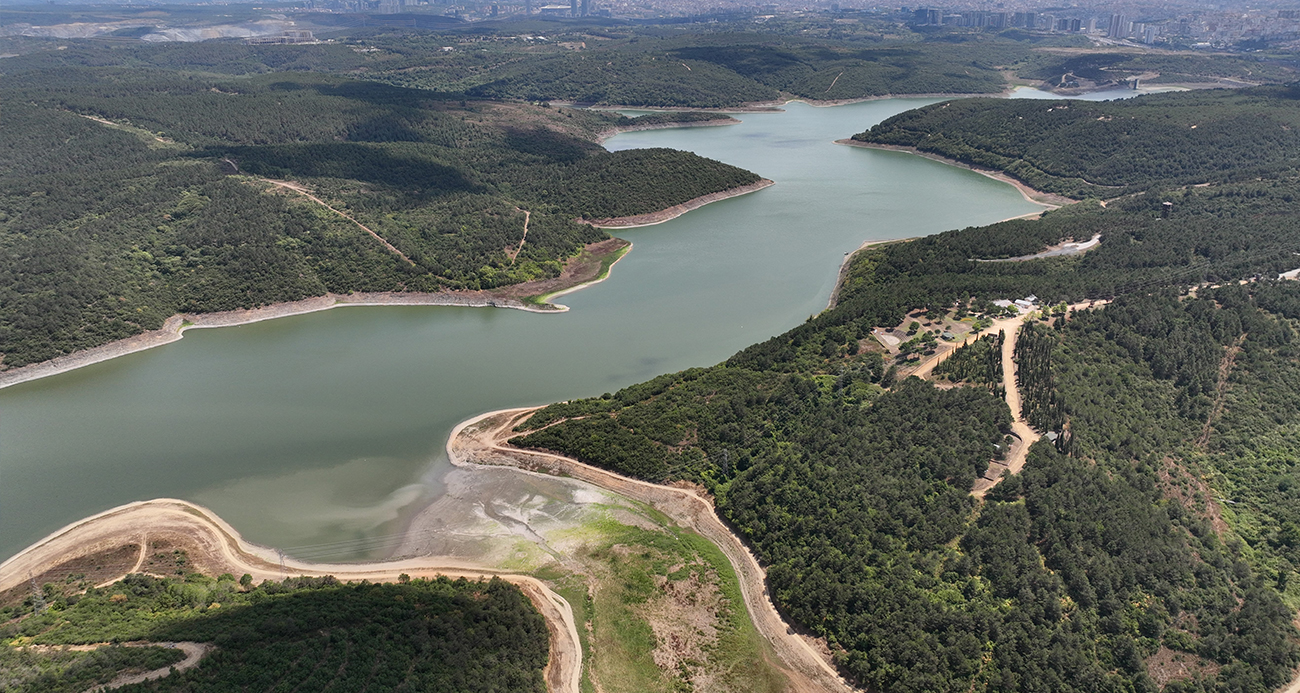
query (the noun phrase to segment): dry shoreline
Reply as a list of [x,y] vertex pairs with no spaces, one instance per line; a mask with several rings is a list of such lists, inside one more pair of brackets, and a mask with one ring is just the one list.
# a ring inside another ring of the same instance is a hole
[[[556,279],[522,283],[488,291],[406,292],[380,292],[325,295],[249,309],[197,314],[176,314],[167,319],[161,328],[106,344],[59,356],[49,360],[0,372],[0,389],[42,378],[49,377],[180,340],[186,330],[234,326],[332,309],[341,306],[387,306],[416,305],[423,306],[508,308],[537,313],[555,313],[568,311],[568,306],[552,303],[553,299],[604,281],[608,276],[612,266],[590,277],[578,278],[577,282],[568,286],[554,286]],[[756,183],[705,195],[660,211],[638,216],[589,221],[594,226],[613,229],[638,227],[662,223],[713,202],[750,193],[775,184],[767,178]],[[622,239],[612,238],[587,246],[582,253],[598,249],[607,254],[619,253],[614,263],[626,255],[632,244]]]
[[597,135],[596,143],[603,144],[609,139],[617,135],[625,133],[666,129],[674,129],[700,127],[718,127],[739,124],[740,120],[728,116],[711,120],[676,123],[663,123],[644,125],[637,125],[617,127],[604,131]]
[[1037,190],[1004,172],[975,166],[936,154],[921,151],[914,147],[868,143],[847,139],[835,140],[836,144],[864,148],[908,153],[949,165],[970,170],[985,176],[1014,186],[1027,201],[1052,209],[1078,202],[1079,201],[1059,195]]
[[[792,96],[769,101],[747,102],[737,106],[709,108],[705,107],[679,107],[623,105],[552,101],[552,105],[564,107],[606,111],[632,110],[671,113],[680,112],[693,112],[727,114],[766,113],[783,112],[783,106],[793,102],[802,102],[814,107],[832,107],[874,101],[897,99],[917,99],[994,98],[1003,98],[1013,93],[1016,87],[1012,86],[1000,92],[988,93],[925,93],[876,95],[846,99],[831,99],[823,100]],[[688,124],[666,126],[671,127],[690,126]]]
[[660,211],[634,216],[589,220],[585,222],[599,228],[610,229],[625,229],[660,224],[711,203],[751,193],[772,186],[776,182],[762,177],[758,182],[698,197]]
[[866,241],[855,250],[846,254],[838,271],[836,283],[828,300],[826,311],[836,307],[840,292],[847,277],[848,271],[852,261],[859,253],[870,247],[895,243],[914,241],[917,237],[911,238],[879,240]]
[[[832,664],[824,642],[796,632],[775,608],[765,582],[765,571],[749,549],[718,516],[710,498],[700,490],[686,485],[661,485],[624,476],[553,453],[515,448],[506,443],[514,426],[541,407],[529,407],[489,412],[462,422],[451,432],[446,449],[451,464],[461,467],[486,466],[507,466],[525,473],[574,479],[651,506],[682,526],[694,530],[721,550],[735,570],[747,611],[754,625],[790,671],[791,684],[798,693],[831,691],[847,693],[856,690],[842,678]],[[418,516],[412,524],[418,529]]]
[[416,577],[444,576],[471,579],[498,577],[519,587],[546,619],[552,644],[545,675],[548,691],[555,693],[579,693],[581,649],[571,605],[538,579],[525,575],[479,566],[466,561],[434,556],[355,564],[310,563],[282,556],[272,549],[247,542],[231,525],[204,507],[174,498],[128,503],[65,526],[0,564],[0,591],[9,590],[77,558],[92,555],[109,547],[161,539],[174,541],[181,537],[196,555],[191,557],[215,570],[237,574],[249,573],[255,581],[280,580],[289,576],[333,576],[344,581],[396,581],[403,573]]
[[341,306],[382,306],[405,305],[477,307],[501,307],[541,313],[563,312],[568,307],[558,306],[551,308],[528,304],[516,298],[493,297],[489,294],[380,292],[376,293],[332,294],[249,309],[199,314],[177,314],[168,318],[160,329],[0,373],[0,389],[26,382],[59,374],[180,340],[186,330],[235,326],[332,309]]

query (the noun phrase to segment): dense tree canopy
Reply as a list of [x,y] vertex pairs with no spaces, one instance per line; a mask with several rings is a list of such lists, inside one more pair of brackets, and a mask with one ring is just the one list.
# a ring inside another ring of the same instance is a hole
[[[1299,658],[1287,606],[1300,602],[1296,469],[1298,410],[1293,402],[1300,371],[1292,342],[1300,305],[1300,284],[1267,280],[1297,265],[1294,226],[1300,182],[1279,171],[1263,180],[1183,188],[1155,180],[1143,194],[1059,209],[1037,220],[1018,220],[866,249],[853,257],[834,307],[780,336],[746,349],[719,366],[662,377],[603,397],[551,405],[522,425],[515,444],[552,450],[644,479],[698,481],[715,494],[719,510],[753,546],[767,567],[772,596],[786,616],[829,642],[844,673],[875,691],[1271,691],[1286,681]],[[1070,316],[1049,315],[1024,327],[1015,350],[1024,409],[1034,427],[1061,436],[1032,446],[1024,471],[996,486],[981,506],[968,496],[972,480],[1002,453],[1008,415],[993,386],[1001,377],[997,335],[990,335],[957,353],[935,374],[971,386],[946,391],[912,379],[893,385],[893,369],[870,344],[873,327],[896,327],[911,310],[994,313],[992,301],[1030,295],[1049,303],[1114,297],[1114,305]],[[1081,256],[1005,262],[1066,240],[1099,237],[1101,244]],[[1180,295],[1189,285],[1258,276],[1260,283]],[[1229,492],[1234,504],[1213,500]]]
[[[154,69],[44,67],[11,71],[0,91],[6,103],[6,126],[0,133],[0,354],[2,367],[20,366],[158,328],[170,314],[246,308],[333,292],[485,289],[558,275],[566,258],[608,235],[579,221],[648,213],[759,180],[755,174],[685,152],[662,149],[606,152],[593,139],[614,128],[718,118],[708,114],[655,114],[642,121],[615,114],[450,99],[422,91],[317,74],[284,73],[234,80]],[[300,183],[389,242],[402,256],[393,253],[354,223],[293,193],[265,185],[260,177]],[[523,245],[525,210],[531,213]]]
[[963,100],[934,105],[895,116],[852,138],[862,142],[913,147],[970,164],[1004,171],[1035,188],[1075,197],[1113,197],[1160,184],[1172,185],[1245,180],[1293,172],[1300,163],[1300,86],[1154,94],[1120,101],[1098,102],[1021,100]]
[[[332,578],[297,578],[242,587],[229,575],[214,579],[195,574],[173,580],[133,574],[120,582],[59,600],[55,608],[1,625],[0,638],[20,637],[22,644],[73,644],[140,640],[159,643],[190,641],[217,645],[194,669],[119,689],[126,691],[224,691],[272,689],[286,682],[310,690],[432,690],[454,692],[540,693],[546,690],[542,674],[549,652],[546,622],[519,589],[503,581],[412,580],[396,584],[341,584]],[[102,678],[56,676],[26,678],[17,660],[24,655],[5,644],[0,674],[17,677],[17,691],[65,690],[52,686],[108,682],[117,669],[167,666],[176,660],[174,650],[109,648],[93,652],[94,667],[82,662],[78,669],[100,672]]]

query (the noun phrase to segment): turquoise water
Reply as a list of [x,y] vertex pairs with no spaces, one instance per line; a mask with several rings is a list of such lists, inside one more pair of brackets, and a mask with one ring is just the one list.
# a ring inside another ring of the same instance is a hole
[[601,394],[663,373],[716,363],[748,345],[784,331],[824,308],[844,255],[867,240],[913,237],[1036,211],[1011,186],[915,156],[832,144],[881,120],[931,100],[900,99],[826,108],[790,103],[783,113],[741,115],[742,125],[628,133],[607,141],[609,148],[666,147],[685,149],[752,170],[778,183],[757,193],[713,204],[664,224],[616,233],[636,244],[606,282],[559,299],[573,310],[546,316],[510,310],[430,307],[352,307],[238,327],[191,331],[178,343],[0,391],[0,558],[8,556],[72,520],[133,500],[175,496],[208,505],[251,539],[306,558],[356,558],[383,552],[401,516],[440,494],[447,465],[441,451],[454,424],[484,411]]

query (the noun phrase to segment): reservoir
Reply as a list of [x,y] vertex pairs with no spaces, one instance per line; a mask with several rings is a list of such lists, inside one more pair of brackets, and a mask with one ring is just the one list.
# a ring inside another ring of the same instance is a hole
[[489,410],[598,395],[665,373],[718,363],[740,349],[791,328],[825,307],[844,255],[868,240],[906,238],[991,222],[1040,210],[1007,184],[908,154],[833,145],[889,116],[935,100],[893,99],[826,108],[791,102],[782,113],[745,113],[738,125],[625,133],[605,143],[611,149],[666,147],[688,150],[753,171],[776,182],[776,186],[707,206],[660,225],[614,232],[635,244],[605,282],[557,299],[572,310],[548,315],[501,309],[430,307],[351,307],[237,327],[188,331],[183,341],[0,391],[0,560],[69,522],[130,501],[162,497],[189,499],[212,508],[249,539],[303,558],[339,560],[375,556],[391,548],[402,517],[443,493],[446,436],[459,421]]

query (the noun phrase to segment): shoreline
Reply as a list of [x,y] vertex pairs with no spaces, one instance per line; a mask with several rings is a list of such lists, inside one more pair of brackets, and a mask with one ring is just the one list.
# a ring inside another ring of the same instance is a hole
[[[176,314],[165,320],[161,328],[0,373],[0,389],[64,373],[120,357],[179,341],[187,330],[240,326],[275,319],[319,312],[343,306],[403,306],[484,307],[509,308],[537,313],[559,313],[567,311],[567,307],[544,308],[513,298],[463,295],[450,292],[431,293],[377,292],[371,293],[337,294],[329,293],[321,296],[248,309],[197,314]],[[585,284],[572,289],[583,288]]]
[[363,563],[312,563],[281,555],[273,549],[248,542],[229,523],[205,507],[183,500],[163,498],[124,504],[66,525],[0,563],[0,592],[11,589],[70,562],[93,555],[112,547],[149,541],[150,533],[173,539],[180,535],[203,555],[194,557],[213,568],[234,574],[248,573],[257,581],[277,581],[292,576],[315,576],[332,575],[344,582],[364,580],[390,582],[407,573],[414,577],[447,576],[451,578],[481,579],[498,577],[518,587],[546,620],[551,640],[550,656],[544,674],[548,691],[559,693],[579,693],[582,659],[581,646],[571,605],[539,579],[512,571],[490,568],[450,557],[431,556]]
[[585,220],[579,220],[601,229],[620,229],[635,228],[660,224],[712,203],[752,193],[775,185],[774,181],[761,177],[757,182],[701,196],[659,211],[633,216]]
[[[525,474],[570,479],[590,484],[604,491],[646,504],[663,513],[680,526],[693,530],[718,548],[726,557],[735,571],[746,611],[754,626],[786,666],[817,690],[849,693],[856,690],[835,669],[821,640],[799,632],[780,615],[767,592],[764,569],[748,546],[720,518],[710,496],[689,484],[663,485],[628,477],[550,452],[512,447],[507,442],[514,425],[543,406],[491,410],[458,423],[448,438],[446,452],[451,465],[462,468],[487,467],[506,467]],[[419,518],[417,513],[406,531],[418,530]],[[474,427],[487,422],[489,426],[470,431]]]
[[[1005,89],[997,92],[972,93],[968,92],[896,93],[882,94],[843,99],[817,99],[791,95],[773,100],[746,102],[739,105],[716,107],[679,107],[592,103],[582,102],[551,101],[551,105],[592,110],[639,110],[657,112],[701,112],[725,114],[766,113],[783,112],[782,107],[793,102],[800,102],[818,108],[840,106],[866,102],[897,99],[1010,98],[1018,88],[1028,88],[1051,94],[1059,99],[1077,99],[1091,94],[1111,91],[1121,88],[1117,85],[1084,89],[1053,89],[1045,84],[1008,83]],[[1188,91],[1221,88],[1240,88],[1257,85],[1188,82],[1184,83],[1160,83],[1149,87],[1157,91],[1138,93],[1163,93],[1171,91]]]
[[[619,126],[603,131],[596,136],[596,143],[602,145],[609,139],[619,134],[654,130],[702,127],[718,127],[734,125],[743,122],[738,119],[729,116],[705,121],[695,121],[676,123],[662,123],[643,125]],[[628,109],[632,110],[642,110],[640,109]]]
[[866,248],[896,243],[903,243],[913,241],[921,237],[911,237],[909,238],[865,241],[856,249],[846,254],[837,273],[837,277],[835,285],[828,300],[826,310],[830,310],[837,305],[840,292],[847,277],[848,270],[853,259]]
[[[422,306],[488,308],[506,308],[541,314],[567,313],[569,307],[551,302],[554,298],[580,290],[604,281],[613,265],[631,250],[632,244],[621,239],[613,238],[586,246],[580,254],[604,245],[619,245],[609,253],[617,256],[610,266],[573,285],[529,295],[527,282],[486,291],[446,292],[361,292],[349,294],[329,294],[248,309],[195,314],[176,314],[166,319],[161,328],[32,364],[0,372],[0,389],[61,374],[120,357],[179,341],[187,330],[241,326],[274,319],[308,314],[348,306]],[[554,282],[561,277],[538,282]],[[524,296],[508,295],[522,291]]]
[[[824,100],[795,96],[790,96],[768,101],[745,102],[739,105],[716,107],[680,107],[610,104],[556,101],[549,102],[554,106],[603,111],[636,110],[667,113],[682,112],[695,112],[729,114],[764,113],[776,113],[783,112],[783,106],[793,102],[802,102],[814,107],[832,107],[872,101],[896,99],[921,99],[986,98],[1005,98],[1014,92],[1015,85],[999,92],[979,93],[931,93],[874,95],[847,99],[830,99]],[[682,127],[690,124],[666,125],[666,127]]]
[[[186,330],[236,326],[328,310],[342,306],[425,306],[491,308],[506,308],[544,314],[567,312],[569,307],[551,302],[557,298],[602,282],[610,275],[613,266],[630,251],[632,244],[622,239],[612,238],[588,245],[566,262],[571,263],[590,251],[603,249],[602,264],[609,255],[617,256],[593,276],[583,278],[573,285],[548,288],[545,284],[563,280],[564,276],[505,286],[490,290],[431,292],[361,292],[349,294],[328,294],[248,309],[192,314],[176,314],[166,319],[160,328],[115,341],[0,372],[0,390],[16,385],[61,374],[123,356],[179,341]],[[603,229],[634,228],[662,223],[714,202],[747,194],[774,185],[772,180],[762,179],[755,183],[705,195],[659,211],[641,215],[584,222]],[[531,294],[530,283],[537,292]]]
[[587,282],[548,293],[539,294],[532,298],[540,304],[554,305],[563,310],[547,311],[543,312],[567,312],[569,307],[551,303],[553,299],[570,294],[602,282],[609,278],[612,273],[614,266],[628,255],[634,246],[630,241],[624,246],[613,253],[613,258],[606,267],[602,269],[595,278]]
[[[1040,191],[1001,171],[979,167],[936,154],[921,151],[915,147],[869,143],[848,139],[835,140],[836,144],[853,147],[908,153],[952,166],[972,171],[992,179],[1009,184],[1016,188],[1027,201],[1046,207],[1050,211],[1079,201],[1056,194]],[[1021,215],[1010,219],[1020,218],[1028,215]]]

